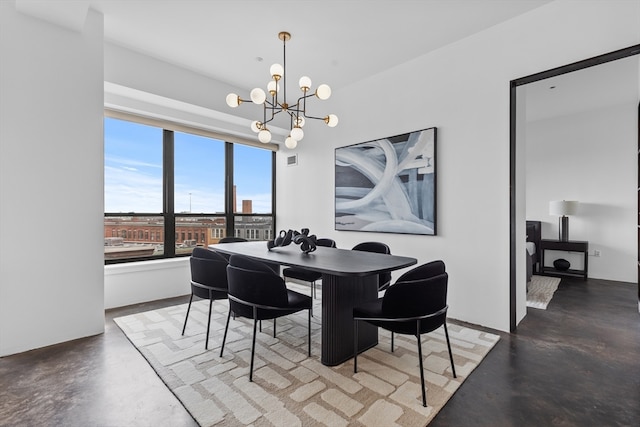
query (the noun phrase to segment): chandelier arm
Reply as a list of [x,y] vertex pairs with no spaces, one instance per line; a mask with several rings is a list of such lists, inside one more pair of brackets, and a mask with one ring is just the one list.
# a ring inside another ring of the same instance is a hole
[[267,119],[266,116],[267,106],[266,108],[267,103],[266,101],[264,105],[263,103],[263,118],[262,127],[265,128],[266,128]]
[[296,116],[295,112],[291,110],[287,110],[287,112],[290,117],[290,123],[289,128],[293,130],[295,117]]
[[307,116],[305,113],[304,117],[310,119],[323,120],[324,122],[325,118],[326,117],[319,117],[311,116]]
[[310,97],[315,96],[315,93],[313,93],[309,95],[304,95],[299,98],[298,99],[296,105],[300,105],[301,101],[303,106],[301,111],[302,111],[306,118],[306,99]]

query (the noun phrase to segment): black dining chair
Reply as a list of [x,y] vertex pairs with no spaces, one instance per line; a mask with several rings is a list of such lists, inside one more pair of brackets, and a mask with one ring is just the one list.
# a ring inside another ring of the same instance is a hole
[[[304,310],[309,310],[308,323],[308,355],[311,356],[311,316],[312,298],[297,292],[287,289],[283,279],[275,273],[265,263],[240,255],[231,255],[227,271],[229,288],[228,292],[230,308],[224,333],[220,355],[222,357],[232,311],[237,316],[253,319],[253,333],[249,380],[252,381],[254,361],[257,324],[259,320],[274,319]],[[275,322],[274,324],[274,337],[275,335]]]
[[230,243],[243,242],[247,242],[248,240],[244,238],[231,236],[227,236],[220,239],[218,243]]
[[426,401],[421,340],[421,335],[435,330],[443,325],[445,334],[453,376],[457,378],[454,365],[446,322],[448,275],[444,270],[444,263],[440,261],[435,261],[415,268],[404,274],[391,286],[387,290],[383,297],[371,302],[353,308],[354,328],[354,373],[357,373],[358,339],[358,322],[364,321],[389,331],[396,333],[413,335],[417,338],[423,406],[427,406]]
[[[316,281],[322,278],[322,273],[309,270],[302,268],[290,267],[282,270],[282,274],[285,278],[289,278],[309,282],[311,287],[311,294],[313,298],[316,298]],[[336,243],[334,240],[327,238],[321,238],[316,240],[316,246],[321,246],[325,247],[336,248]]]
[[[240,237],[228,236],[223,238],[222,238],[217,242],[222,244],[227,243],[249,242],[248,241],[248,239]],[[277,274],[280,274],[280,265],[276,263],[263,262],[266,264]],[[229,259],[229,255],[224,254],[222,255],[226,257],[225,258]]]
[[[385,254],[391,254],[389,246],[384,243],[380,242],[363,242],[356,245],[351,249],[353,250],[378,253]],[[390,285],[392,276],[390,272],[386,272],[378,275],[378,291],[383,291],[387,289]]]
[[205,344],[205,349],[208,349],[211,315],[214,300],[227,299],[228,291],[226,267],[228,263],[226,259],[218,253],[212,250],[195,247],[190,258],[191,280],[191,293],[183,327],[182,334],[184,336],[194,295],[200,298],[209,300],[209,306],[206,335]]

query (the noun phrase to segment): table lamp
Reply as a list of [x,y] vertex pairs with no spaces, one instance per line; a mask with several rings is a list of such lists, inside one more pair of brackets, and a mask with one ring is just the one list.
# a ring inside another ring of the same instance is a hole
[[564,200],[560,201],[551,201],[549,205],[549,214],[559,216],[559,241],[568,241],[569,239],[568,235],[569,231],[569,220],[568,215],[573,215],[577,212],[578,202],[576,201],[569,201]]

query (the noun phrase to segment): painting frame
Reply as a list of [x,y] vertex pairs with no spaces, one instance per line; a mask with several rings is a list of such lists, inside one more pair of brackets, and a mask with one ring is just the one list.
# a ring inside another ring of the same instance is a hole
[[334,190],[334,226],[336,231],[356,231],[437,236],[437,127],[430,127],[419,130],[335,148],[334,160],[335,173]]

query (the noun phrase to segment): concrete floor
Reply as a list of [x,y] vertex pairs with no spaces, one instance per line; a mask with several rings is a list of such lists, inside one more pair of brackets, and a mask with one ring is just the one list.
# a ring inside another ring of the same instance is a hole
[[[640,317],[638,310],[636,285],[591,279],[587,281],[564,279],[547,310],[530,309],[515,335],[500,333],[501,340],[432,422],[432,426],[640,426]],[[197,426],[195,422],[115,324],[113,318],[132,313],[187,302],[187,296],[106,311],[106,333],[0,359],[0,426]]]

